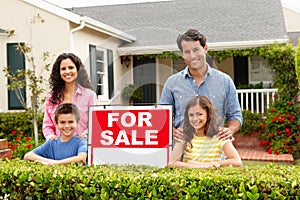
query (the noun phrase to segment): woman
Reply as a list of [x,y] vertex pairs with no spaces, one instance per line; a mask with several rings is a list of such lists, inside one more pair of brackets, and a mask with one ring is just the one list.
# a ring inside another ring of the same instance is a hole
[[78,125],[76,134],[82,134],[87,133],[88,125],[88,110],[89,106],[97,104],[97,100],[96,93],[92,89],[92,87],[86,71],[79,57],[71,53],[61,53],[56,60],[53,66],[49,81],[51,89],[50,94],[46,97],[45,110],[43,124],[43,133],[46,139],[56,139],[60,134],[59,130],[56,127],[54,120],[55,111],[58,105],[64,103],[73,103],[79,108],[80,112],[80,117],[81,119]]
[[[217,168],[230,165],[240,167],[242,166],[242,162],[237,151],[230,140],[219,140],[217,136],[219,119],[213,106],[209,99],[204,96],[196,96],[190,100],[186,107],[184,119],[184,132],[186,136],[186,140],[182,142],[176,142],[168,165],[172,167],[193,168],[208,168],[212,167]],[[222,160],[222,150],[224,153],[227,160]],[[183,162],[181,158],[184,153]]]

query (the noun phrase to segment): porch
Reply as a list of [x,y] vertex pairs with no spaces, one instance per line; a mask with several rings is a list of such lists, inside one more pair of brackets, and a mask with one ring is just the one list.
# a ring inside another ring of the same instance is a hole
[[[268,154],[264,148],[260,146],[260,142],[258,137],[259,133],[254,133],[243,135],[238,132],[235,136],[234,146],[236,147],[240,156],[242,160],[247,161],[258,161],[273,162],[277,162],[288,163],[293,164],[294,160],[292,154],[282,154],[278,155],[272,154]],[[240,105],[242,110],[248,110],[254,113],[265,113],[269,107],[269,106],[274,100],[274,96],[278,91],[277,87],[270,89],[238,89],[237,92]]]
[[270,103],[274,102],[274,95],[279,92],[277,88],[272,88],[270,89],[237,89],[237,92],[240,105],[242,110],[248,110],[254,113],[254,112],[259,113],[265,113],[269,107]]

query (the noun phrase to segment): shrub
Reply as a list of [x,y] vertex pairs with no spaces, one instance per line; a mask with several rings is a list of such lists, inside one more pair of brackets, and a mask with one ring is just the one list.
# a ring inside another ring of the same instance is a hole
[[[35,144],[34,140],[33,138],[28,136],[24,136],[24,132],[20,131],[20,132],[15,131],[17,130],[12,130],[10,138],[11,138],[8,143],[8,147],[13,150],[12,158],[18,158],[22,159],[26,153],[30,151],[36,147]],[[44,143],[45,139],[44,138],[41,133],[41,135],[39,135],[39,144],[40,144]]]
[[288,100],[285,98],[278,98],[276,94],[274,97],[275,99],[274,103],[272,103],[267,111],[266,116],[266,123],[263,123],[262,126],[265,130],[261,137],[264,140],[260,143],[267,147],[268,154],[276,153],[274,154],[287,153],[294,153],[298,151],[298,147],[300,128],[299,117],[300,107],[296,105],[293,100]]
[[248,134],[259,131],[263,131],[263,129],[261,125],[265,121],[262,114],[258,113],[253,113],[250,111],[246,110],[242,110],[243,120],[243,124],[240,131],[241,134]]
[[[18,112],[0,113],[0,138],[6,138],[9,140],[14,140],[14,136],[10,134],[12,131],[23,132],[23,136],[33,137],[33,126],[31,121],[32,117],[32,112],[28,112],[24,111],[26,112]],[[43,113],[39,113],[37,116],[38,122],[38,132],[41,133],[42,129]]]
[[[35,146],[33,131],[33,126],[30,120],[32,119],[32,112],[28,112],[20,112],[0,113],[0,138],[4,138],[8,140],[8,145],[13,151],[12,158],[23,158],[24,154],[36,147]],[[38,144],[41,144],[45,139],[42,133],[42,124],[43,116],[40,112],[37,116],[38,121],[39,139]]]
[[131,101],[129,102],[134,102],[136,100],[142,100],[144,96],[143,91],[141,88],[132,84],[130,84],[125,87],[124,88],[122,91],[122,97],[125,99]]
[[74,164],[68,165],[44,165],[23,160],[12,160],[0,161],[0,198],[6,196],[10,199],[110,199],[299,199],[300,193],[300,186],[299,177],[300,167],[291,165],[277,165],[271,164],[264,166],[246,166],[242,168],[228,167],[224,167],[217,169],[185,169],[161,168],[129,165],[123,166],[102,165],[96,166],[79,166]]

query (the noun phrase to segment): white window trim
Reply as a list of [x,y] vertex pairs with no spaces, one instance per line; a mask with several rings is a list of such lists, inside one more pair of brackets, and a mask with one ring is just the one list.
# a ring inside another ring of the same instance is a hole
[[[98,102],[99,101],[107,101],[109,100],[108,95],[108,73],[107,62],[108,64],[107,57],[107,49],[101,48],[96,46],[96,51],[102,51],[103,53],[103,63],[104,67],[103,78],[103,94],[101,95],[97,95]],[[96,73],[98,74],[102,72],[97,71]],[[96,91],[97,93],[97,89],[96,87]],[[96,61],[97,63],[97,60]],[[98,83],[97,84],[98,86]]]

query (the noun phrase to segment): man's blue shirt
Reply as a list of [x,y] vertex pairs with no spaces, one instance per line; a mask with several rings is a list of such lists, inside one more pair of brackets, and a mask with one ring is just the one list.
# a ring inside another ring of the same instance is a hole
[[236,91],[234,84],[231,78],[226,74],[218,70],[214,69],[207,65],[208,69],[206,74],[204,78],[199,87],[198,87],[196,82],[189,72],[188,67],[181,71],[169,77],[165,84],[160,101],[160,104],[171,104],[173,107],[173,116],[175,119],[174,124],[174,128],[183,127],[183,123],[185,108],[189,100],[195,96],[199,95],[208,97],[210,99],[217,110],[220,117],[223,119],[226,117],[226,123],[231,120],[238,120],[242,126],[242,115]]
[[65,142],[61,142],[61,138],[59,136],[57,140],[48,140],[42,145],[34,149],[33,152],[38,155],[47,158],[55,160],[60,160],[71,157],[76,156],[81,152],[87,153],[87,144],[86,140],[81,138],[77,138],[77,135],[74,135],[69,141]]

